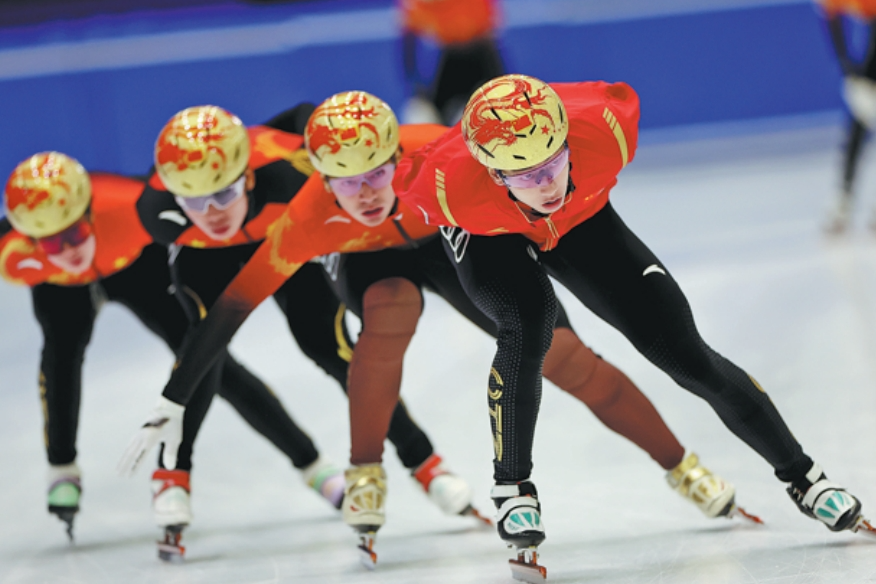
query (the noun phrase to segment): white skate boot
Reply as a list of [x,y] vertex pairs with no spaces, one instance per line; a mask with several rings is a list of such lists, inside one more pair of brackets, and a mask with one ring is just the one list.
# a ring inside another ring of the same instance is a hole
[[182,561],[185,549],[180,543],[182,531],[192,520],[192,516],[190,504],[190,472],[182,470],[174,470],[158,469],[153,472],[151,484],[153,516],[157,525],[164,529],[164,541],[157,541],[159,558],[165,561],[174,562]]
[[482,516],[472,505],[472,492],[470,487],[464,479],[448,471],[443,465],[443,459],[438,455],[434,453],[413,471],[412,475],[429,497],[446,515],[470,515],[482,521],[488,525],[492,524],[489,518]]
[[497,510],[496,520],[499,536],[510,547],[516,548],[517,560],[509,560],[513,579],[536,584],[543,584],[546,580],[547,569],[538,564],[537,548],[544,540],[546,536],[540,513],[540,506],[535,485],[529,480],[520,483],[508,485],[495,484],[490,493]]
[[304,482],[311,488],[318,493],[337,509],[341,509],[346,484],[344,471],[328,460],[320,456],[315,462],[301,470]]
[[77,464],[73,462],[65,465],[51,465],[48,472],[48,511],[56,516],[67,524],[67,534],[70,540],[73,541],[73,524],[75,516],[79,509],[79,502],[82,490],[81,485],[81,472]]
[[807,473],[804,480],[788,487],[787,491],[798,507],[806,515],[820,521],[832,531],[838,531],[849,530],[855,532],[862,530],[869,535],[876,535],[876,530],[861,514],[862,503],[839,485],[828,480],[820,465],[815,463]]
[[360,543],[361,561],[367,568],[373,568],[377,560],[377,555],[374,551],[374,542],[377,530],[385,523],[385,502],[387,494],[386,475],[380,463],[349,467],[345,472],[346,487],[342,507],[344,521],[357,531]]
[[723,517],[730,518],[739,515],[756,523],[762,523],[761,519],[749,514],[735,505],[735,487],[731,484],[701,465],[696,454],[691,452],[686,454],[681,463],[666,473],[666,480],[670,486],[685,498],[691,501],[709,518]]

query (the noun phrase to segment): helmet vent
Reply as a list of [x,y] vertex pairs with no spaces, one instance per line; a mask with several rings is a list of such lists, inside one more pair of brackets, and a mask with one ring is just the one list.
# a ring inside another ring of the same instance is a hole
[[482,151],[489,157],[494,158],[494,155],[482,145],[477,143],[477,147]]
[[493,113],[497,120],[501,120],[501,118],[498,113],[495,109],[491,107],[490,110]]
[[554,142],[554,138],[552,135],[547,143],[546,148],[546,149],[550,150],[553,140]]
[[530,107],[530,108],[532,107],[532,103],[527,91],[523,91],[523,94],[526,100]]
[[525,156],[514,154],[513,157],[514,158],[518,160],[527,160],[527,158]]

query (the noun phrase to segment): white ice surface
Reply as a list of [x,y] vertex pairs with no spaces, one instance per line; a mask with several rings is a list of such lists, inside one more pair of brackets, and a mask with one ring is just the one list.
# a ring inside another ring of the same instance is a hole
[[[62,525],[45,511],[45,468],[36,377],[40,339],[26,290],[0,284],[0,584],[64,583],[258,584],[267,583],[511,583],[507,552],[493,531],[478,528],[470,520],[442,516],[409,479],[388,445],[386,464],[389,477],[388,523],[378,536],[379,567],[370,574],[358,565],[354,537],[335,511],[305,487],[288,462],[217,399],[199,438],[193,477],[195,522],[186,533],[187,563],[167,566],[156,560],[146,468],[130,481],[114,475],[116,460],[157,397],[172,361],[169,351],[120,306],[108,305],[99,317],[86,361],[79,441],[84,492],[74,545],[67,544]],[[864,500],[864,510],[876,514],[876,238],[860,223],[848,237],[829,241],[818,232],[829,197],[835,192],[840,135],[836,126],[644,147],[622,177],[612,199],[621,214],[667,265],[685,289],[705,339],[760,380],[807,451],[836,479]],[[728,432],[704,403],[687,394],[640,357],[623,338],[561,293],[580,336],[642,386],[686,446],[697,451],[708,466],[738,485],[738,502],[768,521],[763,527],[706,518],[668,489],[658,466],[641,451],[603,428],[583,406],[546,385],[536,438],[534,479],[540,490],[548,538],[541,551],[551,583],[851,583],[876,581],[876,542],[858,535],[834,534],[798,513],[766,463]],[[484,389],[493,343],[432,295],[406,361],[403,396],[452,468],[472,482],[480,508],[490,511],[491,443]],[[265,305],[247,322],[232,344],[236,354],[271,384],[327,455],[342,462],[348,454],[347,406],[335,384],[295,349],[274,305]],[[861,192],[874,191],[873,178],[865,171]]]

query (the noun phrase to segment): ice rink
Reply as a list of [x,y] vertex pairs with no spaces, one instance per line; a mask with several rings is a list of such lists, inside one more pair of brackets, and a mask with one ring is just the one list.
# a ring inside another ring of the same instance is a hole
[[[62,583],[263,584],[511,583],[507,551],[495,533],[467,519],[443,516],[418,489],[388,446],[385,463],[389,478],[388,520],[378,539],[379,566],[371,573],[359,566],[353,533],[328,505],[306,487],[289,463],[218,398],[200,434],[192,478],[195,521],[185,534],[186,564],[166,565],[156,559],[147,468],[130,480],[115,476],[115,463],[157,398],[172,363],[171,353],[123,308],[109,304],[100,315],[86,361],[79,441],[84,490],[74,545],[67,542],[62,523],[45,511],[45,464],[36,378],[41,341],[26,289],[0,285],[0,444],[0,584]],[[876,518],[876,237],[860,219],[849,235],[829,240],[819,231],[838,173],[840,126],[825,124],[679,141],[653,135],[621,177],[612,201],[628,223],[667,265],[688,295],[704,339],[760,380],[809,454],[822,463],[829,475],[863,500],[865,513]],[[536,439],[534,480],[539,487],[548,537],[540,552],[551,583],[852,583],[876,581],[876,542],[857,534],[834,534],[799,513],[766,463],[728,432],[704,403],[680,389],[563,291],[562,297],[579,334],[603,356],[622,368],[650,397],[685,446],[699,453],[705,465],[736,484],[739,504],[765,518],[766,526],[706,518],[666,486],[661,469],[637,448],[605,429],[581,404],[546,384]],[[491,443],[485,389],[493,342],[431,295],[407,358],[403,396],[451,468],[471,481],[480,508],[491,513]],[[252,370],[268,381],[326,454],[342,464],[349,451],[346,401],[333,382],[299,353],[272,304],[261,307],[235,338],[232,349]],[[861,194],[876,194],[872,153],[865,154]]]

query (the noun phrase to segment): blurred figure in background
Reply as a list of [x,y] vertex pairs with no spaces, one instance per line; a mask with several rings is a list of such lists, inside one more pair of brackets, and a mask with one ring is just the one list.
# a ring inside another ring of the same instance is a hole
[[[876,16],[876,0],[817,0],[823,10],[833,47],[844,78],[843,93],[851,114],[844,147],[841,187],[831,209],[825,228],[828,233],[838,234],[846,231],[850,223],[854,204],[854,187],[863,145],[869,130],[876,125],[876,57],[874,51]],[[854,52],[843,17],[851,17],[866,22],[869,29],[867,47],[863,60],[854,58]],[[876,229],[876,208],[869,221],[870,229]]]
[[[484,82],[505,72],[505,66],[495,36],[499,19],[498,0],[397,0],[401,14],[404,73],[413,95],[406,104],[402,116],[404,123],[441,123],[451,126],[458,121],[471,93]],[[432,78],[425,78],[420,69],[423,64],[424,41],[439,45],[440,54],[437,67]]]

